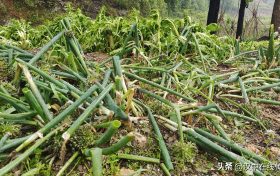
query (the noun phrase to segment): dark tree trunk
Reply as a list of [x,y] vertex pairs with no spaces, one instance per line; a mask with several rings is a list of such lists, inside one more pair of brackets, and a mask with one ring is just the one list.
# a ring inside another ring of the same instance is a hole
[[274,24],[274,27],[275,31],[278,31],[278,29],[280,26],[280,0],[275,0],[273,11],[272,16],[271,24]]
[[236,38],[239,39],[241,38],[243,30],[243,26],[245,13],[245,9],[247,5],[246,2],[246,0],[241,0],[239,11],[238,23],[237,25]]
[[220,6],[220,0],[210,0],[208,15],[207,21],[207,25],[208,25],[212,23],[217,23],[218,19],[218,17]]

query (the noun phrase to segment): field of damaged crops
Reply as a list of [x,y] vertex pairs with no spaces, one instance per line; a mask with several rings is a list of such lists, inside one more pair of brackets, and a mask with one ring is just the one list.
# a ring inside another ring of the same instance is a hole
[[217,27],[212,25],[205,27],[193,22],[190,18],[180,19],[170,19],[161,17],[157,11],[147,18],[140,17],[136,12],[127,17],[108,17],[103,10],[95,20],[85,16],[79,11],[69,11],[66,15],[60,16],[39,26],[33,26],[26,22],[14,20],[0,28],[0,175],[21,175],[25,176],[38,175],[48,176],[55,175],[91,175],[95,176],[108,175],[259,175],[280,175],[280,62],[280,51],[279,40],[274,37],[273,26],[270,30],[270,40],[261,42],[249,41],[240,42],[228,36],[221,37],[209,34]]

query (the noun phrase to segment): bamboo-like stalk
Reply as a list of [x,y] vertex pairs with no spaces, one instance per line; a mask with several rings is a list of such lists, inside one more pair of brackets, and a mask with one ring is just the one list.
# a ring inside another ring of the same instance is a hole
[[41,117],[45,117],[43,118],[46,119],[46,117],[44,113],[42,108],[41,107],[39,103],[36,99],[32,92],[26,87],[22,89],[22,91],[25,96],[25,97],[29,104],[32,109],[36,110],[36,111]]
[[119,77],[121,85],[121,90],[119,91],[127,92],[127,87],[125,83],[124,77],[123,77],[121,65],[120,58],[119,56],[115,56],[114,55],[113,60],[114,69],[116,77]]
[[28,112],[13,114],[4,113],[0,112],[0,118],[9,119],[23,119],[30,118],[34,117],[37,113],[34,111],[30,111]]
[[115,121],[111,122],[110,126],[108,128],[99,139],[95,141],[95,145],[98,146],[99,146],[109,141],[110,141],[111,137],[115,134],[121,125],[121,122],[117,120],[113,120]]
[[[223,97],[219,99],[223,100],[221,101],[226,101],[230,103],[234,106],[235,106],[240,109],[244,111],[245,114],[250,116],[251,117],[256,120],[256,121],[262,128],[266,130],[267,129],[264,125],[258,118],[245,108],[239,104],[232,100],[224,97]],[[242,98],[244,97],[239,97]],[[252,101],[251,98],[250,100]]]
[[59,33],[51,40],[44,46],[42,47],[38,53],[36,53],[36,54],[29,62],[29,64],[33,64],[34,63],[41,58],[44,53],[56,42],[65,34],[65,30],[64,30]]
[[203,55],[201,50],[197,39],[194,33],[192,33],[192,36],[195,42],[196,49],[198,50],[199,54],[203,67],[204,71],[206,71],[205,59],[204,55]]
[[276,105],[280,105],[280,101],[271,100],[258,98],[250,98],[251,101],[255,101],[256,102],[269,104]]
[[69,140],[69,139],[72,135],[85,120],[92,112],[100,103],[109,92],[112,89],[113,85],[114,84],[109,84],[100,94],[98,97],[94,99],[94,100],[80,116],[75,121],[68,129],[66,132],[64,132],[62,136],[65,141]]
[[[231,160],[231,161],[238,162],[242,164],[247,164],[252,163],[243,157],[241,157],[241,156],[229,151],[213,142],[205,137],[199,134],[192,129],[189,129],[185,132],[190,136],[191,136],[202,143],[202,144],[207,146],[214,151],[219,154]],[[255,170],[254,173],[255,174],[259,176],[263,176],[265,175],[258,170]]]
[[133,160],[138,161],[142,161],[152,163],[160,164],[160,160],[156,158],[147,157],[135,155],[127,154],[119,153],[118,156],[118,158],[122,159]]
[[37,86],[50,92],[52,92],[52,88],[51,90],[50,85],[51,84],[55,85],[56,90],[63,94],[67,94],[69,91],[65,86],[65,89],[60,88],[51,82],[47,83],[41,81],[37,79],[33,78],[35,83]]
[[49,134],[44,137],[40,139],[33,145],[23,153],[19,155],[16,159],[10,162],[5,166],[0,169],[0,176],[2,176],[6,174],[14,168],[23,161],[30,155],[41,145],[53,136],[60,128],[59,126],[58,128],[57,128],[49,133]]
[[100,148],[94,148],[90,150],[90,152],[92,160],[92,175],[95,176],[100,176],[104,175],[102,173],[102,149]]
[[0,143],[0,149],[1,149],[11,134],[9,133],[7,133],[1,138]]
[[134,100],[135,102],[139,104],[145,108],[148,114],[149,120],[152,125],[153,129],[155,132],[156,137],[158,141],[161,153],[165,164],[169,170],[173,170],[174,168],[166,145],[162,135],[161,133],[158,125],[149,107],[148,107],[141,102],[136,100]]
[[61,63],[59,63],[59,66],[70,74],[76,77],[76,78],[84,83],[86,83],[86,78],[85,78],[76,72],[71,69],[65,65]]
[[[85,62],[82,54],[83,54],[79,48],[77,41],[77,39],[76,41],[73,33],[70,34],[66,35],[67,40],[69,43],[70,47],[72,51],[76,56],[78,60],[77,61],[82,65],[82,69],[83,73],[87,76],[89,73]],[[64,20],[63,18],[63,22],[66,28],[66,30],[71,30],[71,26],[69,21],[66,17]]]
[[[105,96],[104,100],[106,104],[107,108],[114,112],[114,116],[126,121],[129,119],[127,115],[115,102],[109,94]],[[96,83],[100,90],[103,91],[104,89],[103,85],[101,85],[101,84],[97,82],[98,83]]]
[[246,89],[243,82],[241,78],[239,76],[238,80],[240,85],[240,90],[241,88],[242,95],[244,99],[245,103],[249,103],[249,100]]
[[95,129],[105,128],[109,128],[112,122],[113,121],[109,121],[107,122],[106,122],[95,125],[94,126]]
[[24,102],[15,98],[5,94],[1,92],[0,93],[0,97],[3,101],[4,100],[13,106],[17,111],[22,112],[27,112],[31,110],[26,106],[29,105]]
[[215,120],[216,117],[211,114],[203,113],[202,113],[212,124],[223,138],[228,141],[230,141],[230,137],[229,139],[228,135],[223,129],[220,125],[218,121]]
[[38,102],[43,111],[44,115],[44,116],[41,117],[43,118],[45,122],[47,122],[53,119],[53,116],[49,110],[47,105],[44,101],[42,96],[41,95],[39,90],[34,82],[32,77],[29,71],[24,65],[20,65],[20,67],[21,67],[26,78],[29,84],[32,91]]
[[162,164],[161,162],[160,166],[165,176],[171,176],[170,172],[169,171],[163,162]]
[[24,137],[23,137],[15,139],[7,140],[5,144],[1,149],[0,147],[0,153],[1,153],[15,146],[17,146],[21,144],[23,142],[29,138],[27,137],[31,137],[30,136],[26,136]]
[[73,112],[95,91],[96,91],[97,87],[98,86],[94,85],[86,91],[83,95],[67,108],[58,115],[52,120],[49,122],[42,128],[28,137],[16,150],[18,152],[20,151],[34,141],[40,136],[49,131],[62,121],[69,115]]
[[134,140],[135,136],[134,133],[130,132],[132,133],[130,133],[123,137],[116,143],[109,147],[105,148],[102,149],[102,154],[105,155],[109,155],[115,153],[125,146],[130,142],[133,140]]
[[52,73],[56,75],[60,76],[64,78],[75,80],[77,81],[79,79],[77,77],[69,73],[55,70],[52,70]]
[[123,73],[127,76],[140,81],[147,84],[152,86],[163,90],[170,93],[182,98],[189,101],[194,102],[196,101],[194,100],[193,99],[181,94],[182,93],[179,93],[171,89],[169,89],[153,82],[146,79],[142,78],[138,76],[124,71]]
[[103,81],[101,85],[104,87],[108,84],[110,77],[112,73],[112,71],[113,70],[109,69],[105,72],[104,76]]
[[142,70],[149,71],[157,71],[162,72],[164,73],[169,71],[160,67],[150,67],[138,66],[124,65],[121,67],[135,70],[139,70],[144,71]]
[[62,176],[63,174],[66,170],[72,163],[79,155],[79,152],[75,152],[67,161],[59,171],[56,175],[57,176]]
[[[255,122],[257,122],[257,120],[247,116],[239,114],[234,112],[224,110],[220,110],[226,115],[227,115],[239,118],[250,121]],[[218,112],[216,109],[212,108],[207,110],[210,112]]]
[[258,160],[260,162],[267,163],[265,164],[270,163],[270,161],[258,155],[253,152],[242,147],[231,141],[228,141],[221,138],[205,131],[201,129],[197,128],[195,128],[195,131],[198,133],[211,140],[219,143],[223,145],[240,153],[243,154],[247,155],[250,159],[251,158]]
[[247,92],[250,92],[260,90],[264,90],[272,88],[279,86],[280,86],[280,82],[276,82],[278,83],[269,84],[258,87],[252,87],[247,89]]
[[141,92],[142,92],[152,97],[169,106],[173,108],[175,112],[177,119],[177,121],[179,125],[178,129],[180,140],[181,141],[183,142],[184,141],[184,137],[182,127],[182,122],[181,118],[180,109],[176,105],[165,99],[151,92],[144,89],[139,88],[138,90]]
[[21,124],[30,125],[37,126],[38,124],[38,122],[32,120],[20,119],[9,119],[5,118],[7,119],[1,118],[0,117],[0,122],[6,122],[14,124]]
[[187,112],[182,113],[181,115],[184,116],[188,115],[195,114],[205,111],[206,111],[212,108],[216,108],[216,105],[214,104],[208,104],[210,105],[202,106],[201,106],[194,110],[191,110]]
[[27,63],[20,59],[16,58],[15,59],[16,61],[26,66],[30,69],[35,72],[41,76],[45,79],[49,81],[50,82],[51,82],[60,88],[64,89],[67,87],[59,81],[55,79],[48,74],[37,68],[29,63]]

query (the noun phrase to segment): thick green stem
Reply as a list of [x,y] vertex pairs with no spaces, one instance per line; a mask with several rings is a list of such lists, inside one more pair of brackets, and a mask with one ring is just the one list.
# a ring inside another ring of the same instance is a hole
[[66,142],[72,135],[86,119],[92,112],[100,103],[109,92],[112,89],[113,85],[114,84],[110,84],[102,91],[98,97],[94,99],[94,100],[87,108],[78,118],[69,128],[65,133],[64,132],[62,136]]
[[68,107],[52,120],[45,125],[45,126],[35,133],[34,133],[27,138],[16,150],[18,152],[28,145],[34,141],[41,135],[48,132],[49,131],[62,121],[69,115],[73,112],[90,96],[91,96],[94,91],[96,91],[97,87],[98,86],[94,85],[92,87],[88,89],[86,93],[84,93],[81,97]]
[[105,148],[102,149],[102,154],[105,155],[109,155],[115,153],[125,146],[131,141],[134,140],[135,136],[133,133],[130,133],[120,139],[118,142],[109,147]]
[[243,82],[241,78],[239,76],[238,80],[240,85],[240,90],[241,88],[242,95],[245,101],[245,103],[249,103],[249,100],[246,89]]
[[179,125],[178,131],[179,133],[180,140],[182,143],[184,139],[182,127],[182,122],[181,118],[180,109],[176,105],[165,99],[151,92],[144,89],[140,89],[142,88],[138,89],[139,91],[144,93],[158,100],[167,105],[172,107],[174,109],[177,119],[177,121]]
[[[106,105],[108,108],[109,109],[114,112],[114,116],[126,121],[128,120],[128,116],[127,115],[115,102],[110,95],[109,93],[104,99],[104,100],[106,104]],[[98,83],[96,83],[100,90],[103,91],[104,89],[104,88],[101,84],[97,82]]]
[[135,155],[125,154],[120,154],[122,153],[118,154],[118,158],[123,159],[133,160],[140,161],[148,162],[153,163],[159,164],[160,162],[160,160],[156,158],[147,157]]
[[144,107],[147,111],[150,122],[152,125],[153,129],[155,132],[156,137],[158,141],[162,156],[165,164],[169,170],[173,170],[174,169],[169,152],[166,145],[162,135],[161,133],[158,125],[149,107],[148,107],[139,101],[136,101],[136,102]]
[[34,111],[30,111],[28,112],[13,114],[4,113],[0,112],[0,118],[9,119],[23,119],[30,118],[34,117],[37,113]]
[[221,138],[205,131],[197,128],[194,130],[198,133],[211,140],[219,143],[223,145],[240,153],[243,154],[247,155],[250,158],[252,158],[264,163],[268,163],[270,162],[266,159],[256,154],[255,153],[248,150],[238,145],[232,141],[228,141]]
[[49,81],[50,82],[51,82],[60,88],[64,89],[67,87],[64,84],[54,78],[48,74],[37,68],[29,63],[23,61],[23,60],[16,58],[15,60],[21,64],[25,65],[26,66],[30,69],[35,72],[41,76],[45,79]]
[[0,176],[2,176],[6,174],[18,165],[23,161],[30,155],[41,145],[53,136],[60,128],[57,128],[49,133],[49,134],[44,137],[40,139],[33,145],[23,153],[19,155],[16,159],[12,161],[8,164],[0,169]]
[[79,152],[75,152],[67,161],[59,171],[56,176],[62,176],[63,174],[66,170],[71,164],[79,155]]
[[44,101],[42,96],[41,95],[39,90],[34,82],[32,77],[29,71],[24,65],[20,65],[20,67],[21,67],[26,78],[29,84],[32,91],[38,102],[43,111],[44,115],[42,118],[43,118],[45,122],[49,121],[53,119],[53,116],[49,110],[47,105]]
[[136,75],[126,72],[124,72],[125,76],[126,74],[127,76],[140,81],[147,84],[152,86],[163,90],[170,93],[182,98],[189,101],[193,102],[196,100],[193,100],[193,99],[181,94],[182,93],[179,93],[171,89],[169,89],[153,82],[146,79],[140,77]]
[[0,98],[4,100],[8,103],[12,105],[17,111],[22,112],[26,112],[31,110],[27,107],[25,106],[29,105],[24,102],[22,102],[22,101],[10,96],[5,94],[1,92],[0,93]]
[[121,122],[117,120],[115,120],[112,122],[111,123],[109,127],[105,132],[99,139],[95,141],[95,145],[98,146],[99,146],[109,141],[110,141],[111,137],[115,134],[121,125]]
[[163,162],[162,164],[161,162],[160,166],[162,170],[165,175],[166,176],[171,176],[171,175],[169,171]]
[[43,54],[57,41],[64,35],[65,31],[64,29],[63,31],[62,31],[59,33],[50,41],[44,46],[40,49],[40,50],[29,62],[29,64],[32,64],[42,57]]
[[40,105],[33,94],[29,89],[25,87],[25,88],[22,89],[22,91],[25,96],[25,97],[29,104],[32,109],[36,110],[36,111],[41,117],[45,117],[44,114],[43,110],[40,106]]
[[102,149],[100,148],[93,148],[95,149],[91,149],[90,152],[92,160],[92,175],[95,176],[102,176]]

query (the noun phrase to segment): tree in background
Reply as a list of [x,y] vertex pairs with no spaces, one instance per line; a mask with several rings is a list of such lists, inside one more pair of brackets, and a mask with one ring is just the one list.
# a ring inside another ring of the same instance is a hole
[[274,27],[275,31],[278,31],[278,29],[280,26],[280,0],[275,0],[273,10],[271,24],[274,24]]
[[245,13],[245,8],[248,7],[248,1],[244,0],[241,0],[240,5],[239,12],[238,21],[236,34],[236,38],[239,39],[241,38],[243,30],[243,26]]
[[220,6],[220,0],[210,0],[208,15],[207,21],[207,25],[208,25],[212,23],[217,23],[218,19],[218,17]]
[[177,10],[176,8],[177,8],[179,4],[179,0],[165,0],[165,2],[167,5],[168,15],[172,16],[173,15],[174,15]]

